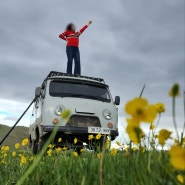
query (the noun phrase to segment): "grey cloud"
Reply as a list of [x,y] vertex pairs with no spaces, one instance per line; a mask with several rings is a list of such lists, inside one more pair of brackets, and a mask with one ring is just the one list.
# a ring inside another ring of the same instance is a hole
[[[35,87],[41,84],[46,75],[52,70],[65,71],[66,67],[65,43],[58,38],[58,34],[64,30],[66,23],[71,22],[75,22],[78,27],[83,26],[87,20],[92,18],[93,22],[92,26],[81,36],[80,47],[82,63],[82,71],[84,75],[103,77],[110,86],[113,95],[121,95],[122,102],[122,106],[131,98],[138,95],[143,85],[147,84],[144,94],[152,102],[159,101],[163,101],[167,106],[171,107],[171,102],[167,94],[168,90],[174,82],[179,82],[183,90],[184,86],[184,63],[185,59],[184,52],[185,48],[184,27],[184,0],[155,0],[127,1],[117,0],[119,1],[104,0],[99,2],[89,1],[75,1],[70,0],[65,2],[57,0],[53,1],[36,0],[30,1],[17,0],[13,1],[7,0],[1,2],[0,11],[0,84],[1,88],[0,93],[0,98],[16,100],[27,102],[32,99]],[[180,102],[179,115],[183,113],[183,104]],[[169,111],[166,115],[170,115]]]
[[13,116],[8,116],[3,119],[4,120],[7,121],[5,120],[16,122],[18,118]]

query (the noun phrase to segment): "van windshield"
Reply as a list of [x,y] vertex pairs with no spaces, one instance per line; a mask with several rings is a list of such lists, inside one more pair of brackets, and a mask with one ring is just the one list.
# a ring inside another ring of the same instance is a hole
[[80,82],[62,81],[51,81],[50,84],[49,92],[50,96],[57,97],[67,97],[82,98],[93,99],[101,101],[109,102],[111,101],[110,97],[109,92],[106,86],[85,82]]

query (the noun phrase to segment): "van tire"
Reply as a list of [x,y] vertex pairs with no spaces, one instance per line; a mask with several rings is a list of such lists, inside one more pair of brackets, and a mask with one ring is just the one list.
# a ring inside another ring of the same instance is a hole
[[46,140],[43,138],[41,138],[38,144],[38,153],[41,152],[41,151],[43,148],[47,140]]
[[32,150],[33,154],[35,154],[36,155],[38,151],[38,146],[37,141],[32,141]]

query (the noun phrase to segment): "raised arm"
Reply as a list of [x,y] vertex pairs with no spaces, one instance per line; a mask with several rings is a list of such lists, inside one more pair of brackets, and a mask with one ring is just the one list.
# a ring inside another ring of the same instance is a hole
[[59,34],[59,38],[60,38],[66,41],[67,39],[65,35],[65,31],[64,33]]
[[89,21],[84,27],[80,29],[77,33],[79,33],[79,35],[83,33],[92,22],[93,21]]

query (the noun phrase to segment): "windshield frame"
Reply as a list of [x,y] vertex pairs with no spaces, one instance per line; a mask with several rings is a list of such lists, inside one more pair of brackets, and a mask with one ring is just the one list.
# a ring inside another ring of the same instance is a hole
[[[109,89],[108,85],[94,82],[82,80],[64,79],[52,79],[49,83],[48,91],[50,96],[53,97],[55,97],[60,98],[58,97],[64,98],[68,97],[73,98],[77,98],[88,99],[100,101],[109,103],[113,100],[112,99]],[[89,95],[81,94],[67,93],[60,96],[56,95],[56,96],[51,94],[50,86],[52,82],[65,83],[69,83],[73,84],[72,83],[81,85],[85,84],[91,86],[103,88],[107,90],[107,94],[108,98],[105,98],[96,96],[92,96],[92,97]]]

